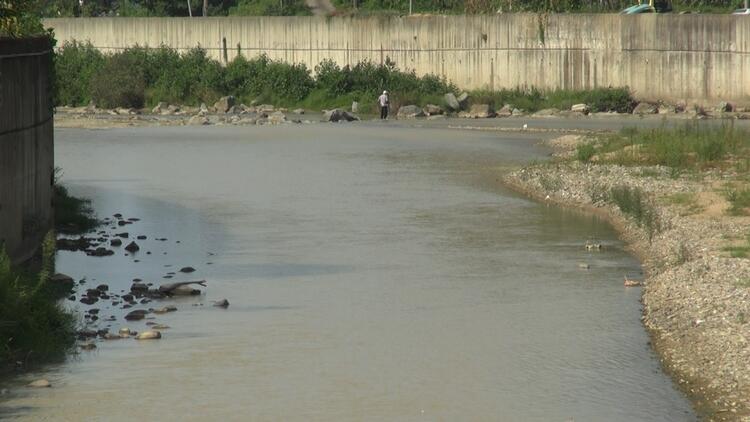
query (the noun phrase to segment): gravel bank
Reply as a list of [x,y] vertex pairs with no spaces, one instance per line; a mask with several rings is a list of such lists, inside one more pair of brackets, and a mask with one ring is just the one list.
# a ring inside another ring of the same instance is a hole
[[[733,258],[721,248],[741,243],[750,233],[750,217],[732,217],[724,212],[728,204],[717,190],[725,176],[719,173],[705,173],[700,180],[670,177],[670,169],[661,167],[624,167],[616,165],[583,163],[568,159],[581,137],[570,135],[549,142],[556,152],[553,160],[514,171],[506,176],[505,182],[512,187],[540,200],[586,209],[609,218],[642,261],[647,274],[642,299],[644,306],[643,322],[652,335],[653,345],[661,357],[664,368],[692,399],[698,412],[707,420],[750,421],[750,302],[750,259]],[[612,187],[624,185],[639,188],[648,195],[658,216],[659,229],[651,235],[615,206],[599,198]],[[695,203],[687,205],[669,201],[677,193],[691,193]]]

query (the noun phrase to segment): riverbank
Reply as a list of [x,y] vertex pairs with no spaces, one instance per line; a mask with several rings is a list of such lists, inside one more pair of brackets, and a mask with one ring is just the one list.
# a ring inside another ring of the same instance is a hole
[[[596,162],[582,162],[575,159],[581,145],[590,141],[581,136],[567,136],[548,143],[556,152],[552,161],[528,166],[507,175],[504,181],[510,186],[541,201],[588,210],[609,219],[640,258],[647,273],[643,294],[643,322],[651,334],[654,347],[660,355],[663,365],[683,391],[690,396],[698,412],[710,420],[750,420],[750,369],[747,364],[749,358],[750,318],[750,263],[746,254],[750,232],[750,216],[728,214],[731,205],[725,194],[727,184],[742,178],[736,172],[723,168],[678,174],[663,166],[627,166]],[[624,187],[644,193],[643,206],[654,215],[649,219],[635,219],[606,199],[607,192]]]

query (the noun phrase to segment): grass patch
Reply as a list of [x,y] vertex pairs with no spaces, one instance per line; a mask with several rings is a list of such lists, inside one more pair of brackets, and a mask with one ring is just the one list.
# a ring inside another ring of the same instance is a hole
[[750,188],[747,187],[741,188],[728,187],[725,193],[725,197],[730,204],[730,208],[726,211],[731,215],[738,216],[746,215],[750,215]]
[[646,230],[650,239],[661,230],[661,226],[656,207],[648,200],[647,196],[638,188],[632,188],[628,186],[617,186],[610,189],[609,198],[609,202],[615,204],[625,214],[630,216],[638,225]]
[[743,244],[729,246],[722,248],[723,251],[728,252],[731,257],[736,258],[750,258],[750,235],[747,235],[745,239]]
[[698,202],[697,195],[693,193],[678,193],[667,196],[663,199],[664,203],[678,207],[681,209],[680,215],[685,216],[699,213],[704,209]]
[[664,127],[653,129],[626,128],[614,135],[603,135],[598,138],[595,154],[601,157],[601,161],[614,164],[633,166],[638,165],[661,165],[681,170],[687,170],[725,165],[726,161],[733,162],[734,169],[743,171],[744,160],[732,160],[733,157],[744,157],[750,150],[750,133],[747,129],[735,128],[732,123],[720,125],[695,122],[678,127]]
[[55,171],[54,196],[53,200],[54,208],[55,230],[61,233],[72,234],[84,232],[88,231],[98,226],[100,222],[95,216],[89,199],[79,198],[70,195],[66,187],[59,183],[61,173],[60,169],[56,167]]
[[583,162],[589,162],[596,153],[596,149],[593,143],[587,142],[588,143],[579,144],[576,149],[576,160]]
[[4,249],[0,249],[0,362],[4,368],[15,362],[41,361],[60,357],[74,346],[75,319],[71,314],[64,311],[58,302],[58,296],[49,280],[54,268],[54,252],[55,236],[50,232],[44,242],[43,249],[42,270],[36,273],[24,268],[15,268],[11,266],[9,258]]

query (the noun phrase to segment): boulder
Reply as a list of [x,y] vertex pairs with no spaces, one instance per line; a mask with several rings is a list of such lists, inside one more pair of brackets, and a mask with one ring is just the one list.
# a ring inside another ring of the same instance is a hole
[[457,111],[461,108],[459,103],[456,97],[453,93],[446,93],[444,96],[444,100],[446,105],[449,109],[453,111]]
[[209,125],[210,123],[209,119],[203,115],[199,114],[198,115],[192,116],[188,121],[188,125],[194,126],[205,125]]
[[657,106],[654,104],[646,102],[641,102],[634,108],[632,114],[644,115],[645,114],[656,114],[658,111]]
[[725,101],[721,101],[717,106],[717,111],[722,112],[732,112],[734,107],[733,106],[733,105]]
[[334,109],[332,110],[328,110],[324,111],[324,116],[323,120],[328,122],[351,121],[359,120],[359,118],[352,114],[341,109]]
[[127,251],[132,253],[136,252],[141,249],[140,248],[136,242],[132,241],[132,242],[128,244],[125,248]]
[[457,100],[461,108],[464,109],[466,108],[468,104],[469,94],[465,92],[462,92],[457,98]]
[[271,113],[275,111],[275,107],[273,105],[267,104],[262,104],[256,107],[256,111],[260,113]]
[[[148,291],[149,288],[147,284],[142,282],[135,282],[130,286],[130,291],[135,292],[143,292]],[[126,295],[122,295],[123,300],[129,301],[132,300],[132,296]]]
[[136,340],[144,340],[159,339],[163,338],[160,332],[155,330],[148,330],[150,331],[145,331],[140,333],[136,336],[135,337]]
[[427,104],[424,108],[423,110],[428,116],[439,115],[443,114],[444,110],[439,106],[431,104]]
[[501,109],[496,112],[496,117],[509,117],[513,115],[513,110],[511,105],[505,104]]
[[553,116],[559,114],[560,110],[556,108],[547,108],[549,109],[544,109],[540,110],[533,114],[536,116]]
[[280,111],[275,111],[268,116],[268,121],[272,124],[279,124],[283,123],[287,121],[286,117],[284,113]]
[[27,384],[28,387],[33,388],[47,388],[51,387],[51,383],[48,380],[44,379],[40,379]]
[[220,113],[227,113],[230,109],[230,108],[234,106],[236,101],[234,96],[223,96],[214,104],[214,108]]
[[158,102],[158,104],[152,109],[152,113],[155,114],[160,114],[168,109],[169,105],[167,102]]
[[300,108],[293,110],[293,113],[298,115],[302,115],[305,114],[305,110],[301,108]]
[[58,291],[70,292],[74,286],[74,282],[73,278],[65,274],[57,273],[49,278],[49,282],[57,292]]
[[130,321],[135,320],[140,320],[144,319],[148,311],[140,309],[141,310],[134,310],[125,315],[125,319]]
[[164,113],[164,111],[162,111],[162,114],[175,114],[179,112],[180,112],[180,107],[175,105],[169,105],[167,108],[167,113]]
[[469,111],[469,118],[487,118],[494,117],[495,113],[491,106],[487,104],[473,104]]
[[660,104],[658,107],[658,114],[672,114],[676,113],[676,109],[674,106],[667,104]]
[[588,114],[590,110],[587,104],[581,103],[578,104],[573,104],[575,105],[571,106],[571,110],[572,112],[576,112],[584,114]]
[[422,117],[425,115],[422,109],[415,105],[407,105],[399,108],[397,115],[398,118],[411,118]]

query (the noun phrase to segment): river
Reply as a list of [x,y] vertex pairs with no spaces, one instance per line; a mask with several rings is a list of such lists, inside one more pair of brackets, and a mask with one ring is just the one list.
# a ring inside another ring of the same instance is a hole
[[[150,303],[135,308],[175,305],[179,310],[152,320],[170,326],[157,341],[116,340],[97,343],[98,350],[82,353],[15,382],[2,405],[0,416],[29,420],[321,420],[694,421],[691,405],[663,373],[641,322],[640,288],[623,288],[623,276],[643,277],[638,261],[627,253],[611,227],[598,218],[532,202],[503,188],[496,179],[503,167],[547,156],[536,134],[496,133],[364,123],[273,127],[175,127],[98,130],[59,129],[56,133],[56,164],[64,169],[63,180],[74,194],[90,197],[98,214],[140,218],[135,224],[101,230],[147,236],[137,254],[127,255],[118,247],[112,257],[95,258],[61,250],[57,270],[86,281],[85,288],[106,282],[115,294],[128,289],[134,277],[155,283],[206,278],[205,295]],[[121,317],[128,311],[100,300],[100,318],[116,315],[116,323],[97,322],[99,327],[144,329],[146,321],[126,322]],[[39,376],[49,378],[54,388],[35,390],[18,387]],[[585,251],[587,238],[602,242],[603,251]],[[228,310],[210,306],[221,297],[230,301]],[[183,266],[195,267],[195,274],[177,272]],[[77,302],[65,302],[83,311],[90,307]]]

